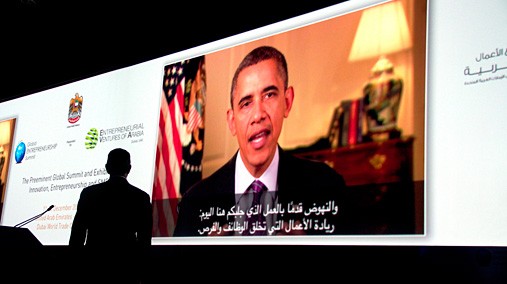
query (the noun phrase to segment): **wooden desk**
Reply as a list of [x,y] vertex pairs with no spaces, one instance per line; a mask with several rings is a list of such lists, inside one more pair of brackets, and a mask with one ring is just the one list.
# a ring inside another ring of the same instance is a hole
[[348,187],[348,195],[352,209],[354,229],[357,234],[415,234],[414,190],[413,177],[413,137],[403,137],[379,142],[370,142],[339,148],[297,153],[296,156],[325,162],[343,176]]

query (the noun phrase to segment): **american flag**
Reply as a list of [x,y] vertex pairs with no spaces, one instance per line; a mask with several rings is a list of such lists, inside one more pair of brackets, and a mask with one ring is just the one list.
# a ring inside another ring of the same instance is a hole
[[159,117],[159,130],[155,163],[155,173],[153,191],[152,197],[153,201],[153,213],[154,217],[153,236],[169,236],[170,232],[170,228],[174,228],[177,216],[176,208],[179,192],[180,177],[182,154],[182,147],[178,129],[181,128],[183,114],[183,110],[185,79],[183,75],[183,67],[184,63],[178,63],[164,67],[163,92]]
[[196,127],[202,123],[202,107],[201,105],[197,100],[190,108],[189,114],[189,118],[187,127],[189,132],[193,131]]
[[[202,115],[201,105],[185,107],[188,103],[190,94],[186,85],[194,81],[195,71],[191,66],[195,66],[195,60],[204,60],[200,57],[165,66],[162,91],[159,122],[159,130],[155,163],[155,173],[152,198],[153,210],[153,236],[172,236],[177,219],[177,205],[180,198],[180,184],[187,184],[182,179],[184,148],[192,138],[191,133],[187,130],[196,128],[202,121]],[[188,123],[184,120],[185,109],[188,109]]]

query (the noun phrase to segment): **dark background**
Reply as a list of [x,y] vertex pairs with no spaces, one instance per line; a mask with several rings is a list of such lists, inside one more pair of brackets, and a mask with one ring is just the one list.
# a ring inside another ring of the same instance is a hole
[[333,5],[343,1],[333,0],[291,1],[289,5],[276,4],[276,1],[258,0],[251,2],[225,1],[206,1],[188,0],[172,1],[62,0],[1,0],[0,5],[0,30],[2,57],[0,62],[2,80],[0,102],[55,87],[110,71],[167,55],[258,28]]
[[[167,55],[284,20],[333,5],[344,1],[306,0],[278,3],[274,0],[238,1],[109,1],[57,0],[53,1],[33,0],[2,0],[0,4],[1,79],[0,102],[27,95],[107,72]],[[208,246],[176,245],[154,247],[151,261],[154,274],[164,277],[167,272],[167,282],[176,281],[177,275],[191,269],[193,273],[181,275],[187,280],[195,278],[231,282],[235,277],[251,275],[251,272],[242,272],[249,260],[263,258],[270,264],[272,275],[262,279],[292,281],[308,277],[312,280],[329,280],[336,282],[346,276],[353,276],[356,280],[373,279],[397,280],[403,279],[409,282],[444,280],[471,282],[501,283],[507,279],[507,249],[502,247],[418,246],[339,246],[256,245],[234,246],[226,245]],[[40,255],[34,257],[45,265],[57,265],[63,261],[65,269],[74,266],[64,247],[45,247]],[[29,272],[34,266],[28,266],[29,260],[15,248],[13,255],[24,256],[18,267]],[[59,273],[56,266],[46,273]],[[57,281],[62,279],[45,278]]]

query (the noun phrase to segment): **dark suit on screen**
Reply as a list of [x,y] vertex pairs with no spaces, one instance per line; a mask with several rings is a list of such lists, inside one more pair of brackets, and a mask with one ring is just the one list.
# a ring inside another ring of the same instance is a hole
[[[324,163],[307,160],[295,157],[279,148],[280,155],[278,173],[278,202],[285,208],[290,203],[297,204],[301,202],[305,208],[326,203],[332,200],[339,208],[339,214],[331,217],[327,216],[327,222],[331,222],[335,227],[333,234],[347,233],[346,219],[345,215],[346,211],[345,192],[346,188],[343,177]],[[199,229],[205,226],[209,226],[215,222],[222,224],[227,222],[224,217],[216,216],[204,221],[200,219],[199,214],[211,207],[230,208],[235,205],[235,168],[237,152],[229,161],[212,175],[193,186],[183,197],[179,205],[178,219],[173,236],[200,236]],[[309,229],[305,234],[325,234],[320,231]],[[313,216],[317,219],[323,216]],[[287,214],[283,218],[290,218]]]

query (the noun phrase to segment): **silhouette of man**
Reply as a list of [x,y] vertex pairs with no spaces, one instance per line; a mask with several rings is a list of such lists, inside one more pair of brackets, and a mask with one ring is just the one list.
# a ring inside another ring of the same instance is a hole
[[141,275],[141,267],[146,264],[146,259],[142,259],[148,256],[152,235],[152,209],[149,194],[142,190],[132,185],[126,180],[131,168],[130,155],[128,151],[120,148],[110,150],[105,168],[110,176],[107,181],[86,187],[81,192],[72,226],[69,242],[70,247],[82,253],[83,265],[95,267],[105,273],[92,273],[101,279],[120,280],[127,280],[133,283],[140,283]]

